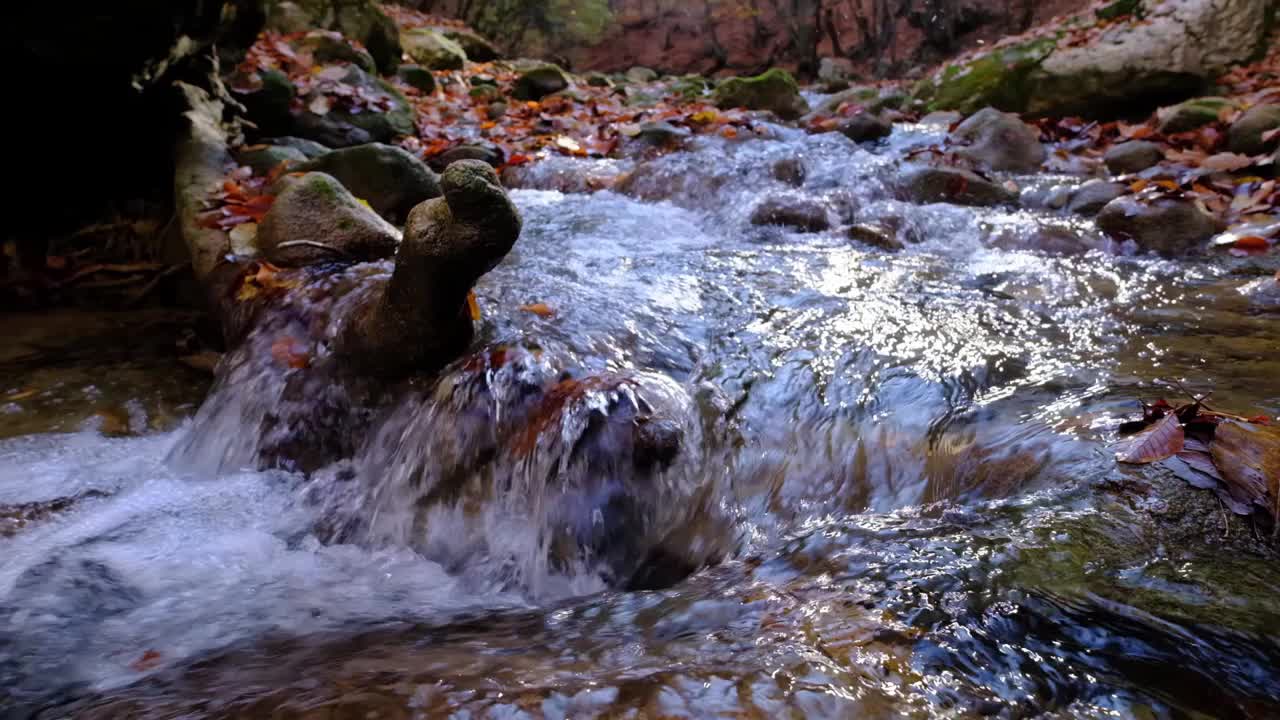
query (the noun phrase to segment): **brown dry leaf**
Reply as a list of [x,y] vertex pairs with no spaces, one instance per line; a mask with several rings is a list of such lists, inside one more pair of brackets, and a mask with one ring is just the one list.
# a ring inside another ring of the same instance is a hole
[[1214,171],[1221,172],[1230,172],[1252,166],[1254,162],[1250,157],[1234,153],[1226,152],[1209,156],[1201,162],[1201,167]]
[[1211,451],[1215,464],[1232,495],[1242,501],[1265,508],[1275,520],[1280,520],[1280,428],[1225,419],[1216,429]]
[[481,318],[481,311],[474,291],[469,291],[467,298],[467,303],[470,316],[473,322],[478,322]]
[[1185,433],[1175,414],[1169,414],[1146,430],[1122,441],[1116,445],[1116,455],[1119,462],[1131,464],[1147,464],[1168,458],[1183,450],[1185,439]]

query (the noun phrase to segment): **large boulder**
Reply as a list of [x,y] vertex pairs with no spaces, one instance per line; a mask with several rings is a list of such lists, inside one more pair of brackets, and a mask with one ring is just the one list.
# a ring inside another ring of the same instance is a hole
[[382,375],[399,375],[416,370],[432,371],[453,360],[466,349],[475,333],[467,297],[476,281],[505,257],[520,234],[521,220],[492,167],[478,160],[464,160],[450,165],[440,177],[443,196],[419,204],[410,214],[391,278],[375,291],[378,295],[348,316],[336,339],[335,351],[365,371]]
[[927,110],[956,110],[971,112],[988,105],[1008,111],[1047,115],[1114,115],[1121,109],[1145,110],[1171,97],[1186,97],[1204,89],[1226,69],[1252,57],[1264,44],[1270,0],[1142,0],[1142,10],[1106,27],[1082,44],[1059,43],[1058,37],[1042,37],[1002,47],[944,67],[913,88],[913,99]]
[[336,261],[355,262],[387,257],[394,253],[400,238],[400,232],[359,201],[334,178],[323,173],[312,172],[286,183],[259,225],[257,240],[259,251],[269,260],[277,265],[294,266]]
[[1280,128],[1280,104],[1260,104],[1249,109],[1233,122],[1228,131],[1228,147],[1233,152],[1248,155],[1260,155],[1280,145],[1280,136],[1274,135],[1268,140],[1264,138],[1266,134]]
[[714,92],[714,103],[722,109],[739,108],[770,111],[785,120],[796,120],[808,111],[808,104],[800,94],[798,85],[790,73],[779,68],[774,68],[758,76],[730,78],[721,82]]
[[438,176],[421,160],[402,148],[379,143],[372,143],[336,150],[291,168],[300,172],[321,172],[336,178],[355,196],[367,202],[371,208],[384,218],[393,223],[402,223],[412,208],[422,202],[441,194]]
[[972,206],[987,206],[1014,203],[1017,199],[1017,195],[1004,187],[974,173],[956,168],[936,166],[926,166],[907,172],[899,182],[899,192],[905,199],[919,203],[948,203]]
[[1221,97],[1202,97],[1189,100],[1170,107],[1159,109],[1158,116],[1160,122],[1159,129],[1162,134],[1174,134],[1194,130],[1217,121],[1223,112],[1232,110],[1235,106],[1232,101]]
[[1224,227],[1220,221],[1207,213],[1191,200],[1175,198],[1159,198],[1148,201],[1134,196],[1125,196],[1113,200],[1103,207],[1096,220],[1098,227],[1114,239],[1132,242],[1142,251],[1153,251],[1166,256],[1181,255],[1197,248]]
[[1121,175],[1140,172],[1156,165],[1164,159],[1164,153],[1161,147],[1153,142],[1142,140],[1132,140],[1114,145],[1105,152],[1103,159],[1108,170],[1114,175]]
[[1037,171],[1048,156],[1039,139],[1039,132],[1016,116],[988,107],[977,112],[958,125],[950,136],[952,142],[960,145],[957,154],[985,170],[1028,173]]
[[527,101],[536,101],[548,95],[565,90],[570,84],[570,79],[567,73],[557,65],[546,63],[531,66],[522,70],[513,88],[513,94],[516,99]]
[[398,136],[415,133],[414,112],[406,98],[386,81],[368,74],[354,66],[347,66],[339,84],[343,86],[363,89],[362,101],[376,103],[357,108],[350,105],[351,95],[328,94],[326,84],[317,84],[293,111],[294,132],[299,136],[333,147],[343,147],[390,140]]
[[267,27],[287,34],[312,29],[332,30],[361,43],[375,62],[379,70],[385,73],[393,72],[400,61],[402,52],[397,25],[372,0],[266,0]]
[[448,38],[439,30],[427,27],[420,27],[404,31],[401,35],[401,42],[405,52],[415,63],[432,70],[458,70],[463,68],[468,58],[461,46]]

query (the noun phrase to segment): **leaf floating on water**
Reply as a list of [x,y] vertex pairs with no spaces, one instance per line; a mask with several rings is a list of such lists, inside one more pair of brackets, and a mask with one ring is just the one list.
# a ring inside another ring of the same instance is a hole
[[1225,419],[1217,428],[1211,450],[1212,457],[1232,496],[1240,500],[1266,509],[1275,520],[1280,520],[1280,428]]
[[467,303],[470,316],[473,322],[478,322],[481,318],[481,311],[474,291],[469,291],[467,297]]
[[1146,430],[1119,443],[1116,448],[1116,455],[1119,462],[1131,464],[1147,464],[1171,457],[1183,450],[1185,439],[1185,434],[1176,414],[1169,414]]
[[523,311],[532,313],[540,317],[545,318],[553,317],[556,314],[554,309],[544,303],[534,303],[521,306],[519,309]]

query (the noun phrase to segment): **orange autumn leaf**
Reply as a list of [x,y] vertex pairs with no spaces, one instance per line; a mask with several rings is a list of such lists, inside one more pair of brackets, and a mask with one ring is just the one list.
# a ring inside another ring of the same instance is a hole
[[1184,448],[1185,434],[1176,414],[1170,413],[1146,430],[1123,441],[1116,446],[1116,457],[1119,462],[1131,464],[1149,464],[1175,455]]
[[1241,236],[1234,242],[1233,247],[1248,250],[1265,250],[1270,247],[1270,243],[1263,237],[1255,235]]
[[553,308],[544,303],[534,303],[521,306],[519,309],[523,311],[532,313],[540,317],[547,318],[552,317],[556,314]]
[[481,318],[481,311],[474,291],[469,291],[467,297],[467,303],[470,316],[473,322],[478,322]]

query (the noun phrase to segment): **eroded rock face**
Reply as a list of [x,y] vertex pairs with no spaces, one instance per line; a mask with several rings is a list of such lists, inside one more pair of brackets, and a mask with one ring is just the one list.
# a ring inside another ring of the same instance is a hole
[[981,110],[963,121],[951,134],[951,141],[961,145],[956,153],[977,165],[985,170],[1028,173],[1038,170],[1046,158],[1046,150],[1040,142],[1038,131],[1013,114],[1004,113],[989,107]]
[[355,196],[369,203],[370,207],[384,218],[393,223],[402,223],[412,208],[425,200],[440,196],[439,178],[425,163],[402,148],[379,143],[371,143],[332,151],[315,159],[301,163],[292,169],[301,172],[322,172],[334,177]]
[[394,253],[400,240],[400,232],[368,208],[358,202],[336,178],[319,172],[311,172],[286,184],[263,219],[258,231],[257,242],[261,253],[273,263],[283,266],[294,266],[325,262],[356,262],[388,257]]
[[1162,198],[1147,202],[1132,196],[1124,196],[1111,201],[1102,209],[1097,218],[1098,227],[1117,240],[1134,242],[1141,251],[1153,251],[1166,256],[1182,255],[1198,248],[1223,227],[1221,221],[1206,213],[1190,200]]

